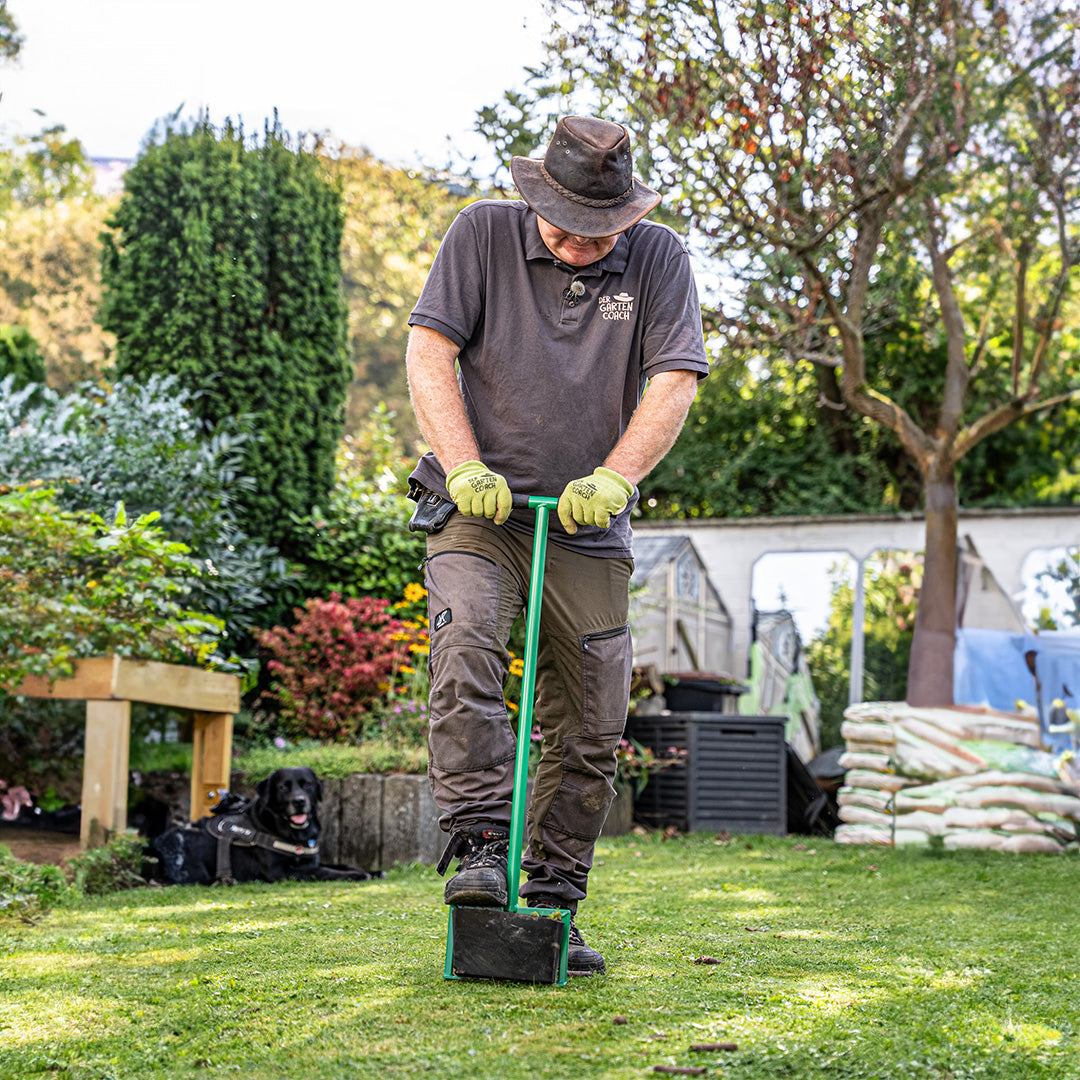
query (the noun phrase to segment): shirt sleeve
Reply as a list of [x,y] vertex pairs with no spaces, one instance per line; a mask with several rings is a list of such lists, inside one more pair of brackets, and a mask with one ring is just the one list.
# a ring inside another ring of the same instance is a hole
[[435,330],[454,342],[460,348],[465,346],[482,320],[484,311],[484,276],[475,226],[466,210],[455,218],[440,245],[420,296],[409,318],[409,326],[421,325]]
[[678,239],[673,236],[673,242],[678,248],[667,262],[657,284],[649,297],[643,340],[643,372],[647,378],[666,370],[694,370],[702,380],[709,374],[709,364],[704,342],[699,298],[689,255]]

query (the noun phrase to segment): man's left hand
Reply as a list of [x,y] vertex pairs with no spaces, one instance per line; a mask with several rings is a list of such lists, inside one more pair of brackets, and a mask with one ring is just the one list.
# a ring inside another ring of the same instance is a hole
[[567,484],[559,499],[557,509],[560,521],[568,534],[576,533],[578,525],[593,525],[602,528],[609,528],[610,518],[623,510],[634,490],[633,485],[617,472],[604,467],[597,467],[592,475],[574,480]]

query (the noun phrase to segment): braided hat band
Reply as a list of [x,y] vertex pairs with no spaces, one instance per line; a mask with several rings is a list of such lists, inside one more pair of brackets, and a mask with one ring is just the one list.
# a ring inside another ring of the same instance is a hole
[[538,216],[557,228],[570,234],[585,237],[611,236],[625,231],[652,210],[660,202],[660,195],[634,176],[629,133],[623,125],[598,118],[570,116],[559,120],[543,160],[515,156],[511,163],[511,172],[521,197]]
[[607,208],[620,205],[625,202],[634,191],[633,183],[617,197],[605,199],[593,199],[572,191],[561,184],[551,176],[544,163],[540,162],[540,172],[549,185],[562,196],[580,205],[598,208]]

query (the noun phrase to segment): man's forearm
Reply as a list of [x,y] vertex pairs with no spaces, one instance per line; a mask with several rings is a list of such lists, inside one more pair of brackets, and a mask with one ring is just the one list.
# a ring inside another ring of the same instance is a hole
[[412,328],[407,349],[406,364],[411,401],[422,435],[446,473],[465,461],[479,460],[479,450],[466,414],[455,367],[458,348],[452,341],[429,328],[419,326]]
[[603,464],[627,479],[636,486],[669,451],[680,433],[696,394],[698,377],[695,371],[675,370],[659,373],[651,379],[627,429]]

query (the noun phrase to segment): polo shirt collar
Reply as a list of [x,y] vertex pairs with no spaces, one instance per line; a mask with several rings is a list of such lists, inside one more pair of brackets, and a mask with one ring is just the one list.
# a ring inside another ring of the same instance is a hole
[[544,243],[540,235],[537,223],[537,215],[530,209],[523,217],[522,222],[526,260],[546,260],[579,276],[590,277],[610,272],[619,273],[624,271],[628,262],[629,242],[625,232],[619,235],[612,251],[596,262],[581,268],[574,268],[556,259]]

